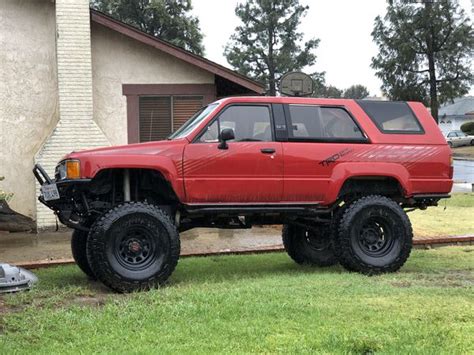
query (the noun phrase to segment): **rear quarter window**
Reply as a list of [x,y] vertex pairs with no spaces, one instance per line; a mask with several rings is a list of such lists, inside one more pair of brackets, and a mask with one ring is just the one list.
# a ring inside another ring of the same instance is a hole
[[382,133],[403,134],[423,134],[424,131],[418,120],[406,102],[401,102],[371,101],[358,100],[358,103]]
[[291,122],[289,133],[290,140],[300,140],[335,141],[353,140],[362,141],[366,141],[365,137],[357,125],[345,109],[338,107],[307,105],[301,105],[291,104],[289,107]]

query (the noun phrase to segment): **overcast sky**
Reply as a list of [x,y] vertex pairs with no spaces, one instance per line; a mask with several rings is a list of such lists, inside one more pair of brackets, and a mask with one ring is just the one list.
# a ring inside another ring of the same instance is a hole
[[[387,0],[301,0],[301,4],[308,4],[310,8],[300,27],[306,39],[314,37],[321,39],[320,44],[316,51],[317,61],[315,67],[306,71],[326,71],[326,83],[344,89],[353,84],[362,84],[368,87],[371,96],[381,96],[380,81],[370,67],[371,59],[377,52],[377,48],[372,41],[371,35],[374,19],[377,15],[385,15]],[[194,14],[199,18],[202,31],[205,35],[204,42],[207,58],[225,66],[229,66],[223,54],[224,47],[235,28],[240,23],[234,12],[236,4],[243,1],[233,0],[193,0]],[[467,13],[472,16],[471,9],[471,0],[458,0]]]

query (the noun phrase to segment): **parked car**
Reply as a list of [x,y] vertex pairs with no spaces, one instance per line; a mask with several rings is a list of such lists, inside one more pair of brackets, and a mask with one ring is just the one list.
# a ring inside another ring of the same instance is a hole
[[455,131],[451,131],[446,134],[446,139],[449,146],[453,148],[454,147],[464,146],[469,145],[474,145],[474,136],[470,136],[463,132],[459,130]]
[[36,165],[33,171],[42,188],[39,200],[54,211],[62,223],[74,229],[72,240],[73,257],[83,271],[118,292],[148,289],[164,283],[176,267],[180,252],[179,232],[198,227],[231,228],[249,228],[254,225],[283,224],[282,240],[287,253],[296,263],[324,266],[340,263],[348,270],[371,274],[397,271],[406,262],[412,247],[412,228],[405,209],[425,209],[448,197],[453,183],[451,151],[432,117],[421,103],[278,97],[233,97],[217,101],[203,108],[165,141],[152,142],[74,152],[68,155],[57,165],[54,179],[50,178],[40,165]]

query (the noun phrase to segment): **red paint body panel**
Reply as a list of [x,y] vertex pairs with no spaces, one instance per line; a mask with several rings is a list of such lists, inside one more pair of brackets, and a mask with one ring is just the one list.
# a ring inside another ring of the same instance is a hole
[[186,139],[171,141],[162,141],[101,148],[70,153],[66,158],[75,159],[79,159],[81,163],[81,178],[93,178],[101,171],[107,169],[120,169],[124,168],[139,169],[149,169],[159,171],[170,183],[179,199],[184,202],[186,198],[184,187],[182,168],[182,158],[185,145],[189,143]]
[[[434,120],[422,104],[413,102],[408,103],[424,130],[425,134],[383,134],[354,100],[275,97],[234,97],[221,100],[215,110],[193,131],[185,138],[181,139],[90,150],[72,153],[66,157],[81,160],[81,173],[83,178],[93,178],[102,169],[127,168],[145,168],[160,171],[170,183],[182,203],[195,204],[239,203],[244,204],[269,203],[317,203],[328,205],[335,201],[344,182],[351,177],[372,176],[382,176],[396,178],[404,190],[406,198],[416,194],[449,193],[452,187],[451,168],[451,152]],[[217,149],[218,143],[193,143],[193,141],[212,119],[227,105],[238,103],[268,103],[342,106],[352,115],[368,138],[368,143],[288,142],[230,142],[227,150]],[[274,148],[275,154],[262,154],[261,148]],[[327,165],[323,162],[334,155],[338,157]]]
[[[184,156],[184,167],[185,185],[188,203],[226,203],[237,202],[246,203],[269,202],[273,203],[282,201],[283,187],[283,159],[281,142],[230,142],[226,150],[217,149],[217,143],[202,143],[190,144],[186,146]],[[263,154],[260,150],[265,148],[273,148],[276,152],[272,154]]]

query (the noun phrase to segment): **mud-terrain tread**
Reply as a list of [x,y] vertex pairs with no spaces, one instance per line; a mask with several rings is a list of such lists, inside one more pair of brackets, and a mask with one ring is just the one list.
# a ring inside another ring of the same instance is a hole
[[348,206],[348,204],[344,204],[344,205],[338,208],[334,213],[331,220],[330,227],[331,238],[333,246],[333,250],[337,259],[339,259],[338,251],[339,253],[339,248],[336,248],[336,243],[338,243],[338,238],[339,228],[340,222]]
[[[97,279],[113,290],[124,293],[136,291],[147,290],[164,284],[172,273],[177,265],[180,254],[180,241],[178,231],[168,214],[156,206],[143,202],[128,202],[119,205],[107,212],[93,224],[90,230],[87,247],[87,257],[92,269],[96,275]],[[152,276],[147,279],[138,281],[129,281],[124,279],[111,269],[104,252],[104,248],[103,231],[119,218],[128,214],[140,212],[148,213],[157,218],[167,231],[169,236],[170,248],[168,259],[168,263],[159,273]]]
[[293,229],[298,227],[293,226],[285,224],[282,230],[282,239],[285,250],[292,260],[301,265],[311,265],[315,266],[326,267],[331,266],[337,264],[338,260],[335,256],[327,259],[315,258],[310,259],[306,256],[299,250],[298,246],[294,241],[293,233],[294,233]]
[[[355,271],[369,275],[373,275],[398,271],[404,265],[410,254],[412,247],[412,243],[413,233],[411,223],[405,211],[394,201],[384,196],[378,195],[367,195],[355,201],[346,208],[339,224],[337,237],[335,242],[335,246],[340,264],[349,271]],[[390,209],[400,217],[404,228],[406,232],[406,239],[397,258],[389,264],[381,267],[370,265],[364,262],[355,254],[350,246],[351,242],[350,233],[351,224],[356,214],[364,208],[375,205],[382,206]]]
[[71,238],[71,250],[73,258],[77,265],[88,277],[92,279],[96,279],[96,278],[89,264],[87,257],[87,251],[86,247],[88,235],[88,232],[84,231],[77,230],[73,230]]

